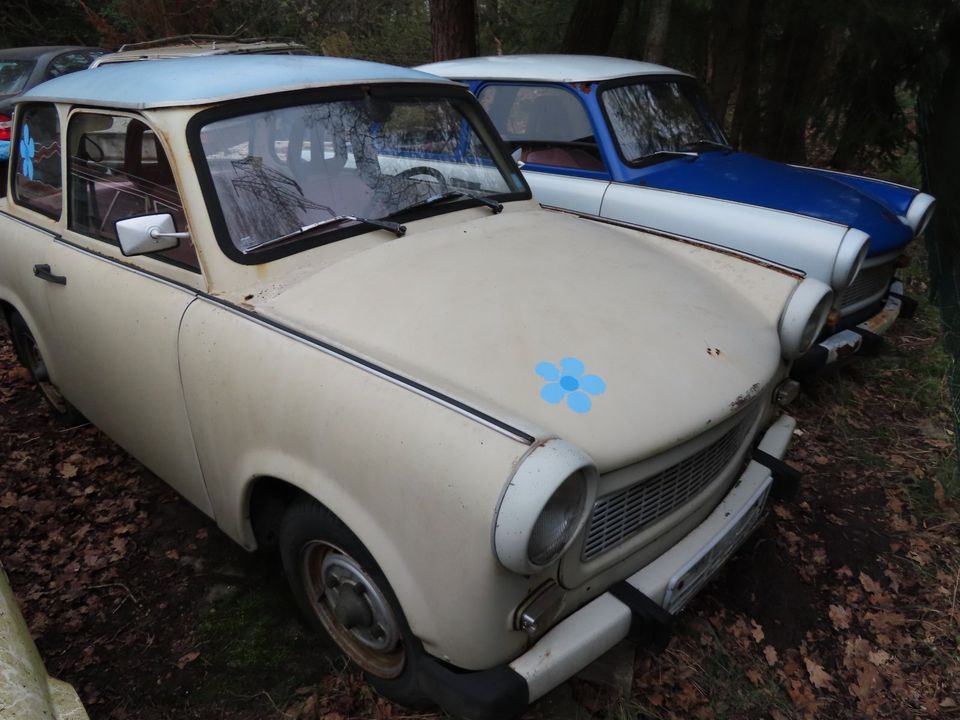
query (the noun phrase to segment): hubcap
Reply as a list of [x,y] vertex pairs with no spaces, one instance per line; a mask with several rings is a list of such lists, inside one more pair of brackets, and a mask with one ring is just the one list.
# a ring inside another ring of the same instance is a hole
[[373,580],[353,558],[336,546],[320,541],[314,541],[305,545],[302,552],[303,581],[316,613],[325,629],[350,658],[364,669],[380,677],[389,678],[398,676],[403,668],[405,656],[398,623],[387,599]]

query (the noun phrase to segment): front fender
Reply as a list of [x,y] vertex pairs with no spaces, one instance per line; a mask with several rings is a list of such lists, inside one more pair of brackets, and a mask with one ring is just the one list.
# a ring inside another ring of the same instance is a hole
[[503,662],[521,649],[527,636],[511,629],[512,613],[538,580],[508,572],[498,562],[492,549],[491,526],[500,492],[528,445],[292,337],[211,302],[198,301],[189,307],[181,328],[180,351],[181,371],[191,426],[217,521],[227,534],[250,548],[253,543],[246,504],[252,479],[266,475],[286,481],[319,500],[359,537],[387,576],[412,629],[430,653],[471,670]]
[[603,217],[688,237],[740,251],[798,270],[829,285],[837,292],[843,291],[845,285],[836,288],[837,261],[850,227],[810,217],[737,202],[678,192],[613,182],[605,194],[600,213]]

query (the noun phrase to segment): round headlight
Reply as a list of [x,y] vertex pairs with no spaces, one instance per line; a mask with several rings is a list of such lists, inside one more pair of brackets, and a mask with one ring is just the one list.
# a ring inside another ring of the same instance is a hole
[[846,232],[842,239],[835,259],[830,281],[833,289],[839,293],[846,289],[853,281],[860,269],[867,256],[869,248],[869,235],[862,231],[851,227]]
[[518,465],[502,493],[496,513],[493,534],[494,550],[499,560],[507,569],[523,574],[531,574],[551,564],[565,552],[583,527],[596,494],[597,471],[590,457],[577,447],[563,440],[552,439],[534,448]]
[[905,218],[906,222],[914,231],[914,237],[918,236],[923,233],[930,221],[934,212],[935,202],[935,198],[928,194],[920,192],[916,195],[909,205]]
[[813,278],[806,278],[796,287],[783,312],[780,322],[780,337],[783,356],[788,359],[795,359],[807,352],[817,337],[825,322],[833,301],[833,291],[825,284]]
[[583,516],[586,497],[586,481],[581,472],[576,472],[565,480],[553,494],[545,505],[533,527],[528,546],[528,558],[533,565],[544,566],[550,563],[566,549],[575,532],[579,529],[580,521]]

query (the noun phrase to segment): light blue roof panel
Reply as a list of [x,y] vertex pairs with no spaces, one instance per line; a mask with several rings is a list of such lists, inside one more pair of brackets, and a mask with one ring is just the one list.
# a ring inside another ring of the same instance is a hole
[[276,55],[224,56],[153,60],[107,65],[62,76],[36,86],[23,96],[23,100],[46,101],[135,109],[205,104],[216,101],[301,89],[365,83],[398,82],[422,82],[456,84],[426,73],[384,64],[341,58]]

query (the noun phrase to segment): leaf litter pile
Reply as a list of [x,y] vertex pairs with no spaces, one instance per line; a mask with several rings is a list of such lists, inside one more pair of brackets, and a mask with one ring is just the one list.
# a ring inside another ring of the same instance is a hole
[[[935,314],[923,304],[919,316],[896,325],[883,352],[814,381],[790,411],[800,423],[787,459],[805,475],[796,499],[773,507],[765,523],[681,617],[669,646],[658,655],[638,647],[627,670],[629,688],[576,677],[527,712],[527,718],[869,718],[960,717],[960,517],[943,357]],[[0,556],[51,674],[73,683],[94,719],[208,718],[325,720],[432,717],[395,707],[375,696],[359,674],[300,625],[273,556],[247,554],[221,534],[212,523],[91,426],[64,430],[51,420],[26,372],[17,366],[5,331],[0,332]],[[924,295],[925,283],[914,280],[913,295]]]

